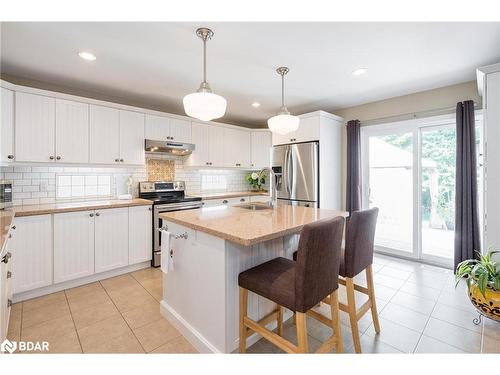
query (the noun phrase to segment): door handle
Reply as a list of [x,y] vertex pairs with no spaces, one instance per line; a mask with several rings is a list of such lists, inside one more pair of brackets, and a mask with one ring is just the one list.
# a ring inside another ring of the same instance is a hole
[[12,256],[13,255],[9,252],[7,252],[2,259],[2,262],[7,264]]
[[97,212],[96,211],[95,216],[100,216],[100,214],[101,213]]
[[288,183],[289,195],[291,195],[293,184],[293,167],[292,152],[290,148],[289,150],[288,157],[288,161],[287,161],[289,164],[287,168],[288,172]]

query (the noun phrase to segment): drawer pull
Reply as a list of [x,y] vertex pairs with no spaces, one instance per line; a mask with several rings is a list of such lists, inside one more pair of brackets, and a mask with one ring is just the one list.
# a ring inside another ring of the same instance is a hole
[[56,159],[57,160],[61,160],[61,156],[57,156]]
[[240,201],[241,202],[245,202],[245,198],[241,198]]
[[7,252],[2,259],[2,262],[7,264],[12,256],[13,255],[9,252]]
[[14,159],[14,155],[10,154],[6,157],[11,160]]
[[100,216],[100,214],[101,213],[97,212],[96,211],[95,216]]
[[15,224],[14,227],[13,225],[11,229],[13,230],[17,229],[16,228]]
[[94,214],[92,213],[89,214],[90,217],[94,217]]
[[227,200],[223,200],[222,202],[223,204],[227,204],[229,202]]
[[12,278],[12,272],[11,271],[7,271],[6,279],[7,278],[8,279]]
[[7,307],[10,308],[11,307],[13,303],[11,299],[8,299],[7,302]]

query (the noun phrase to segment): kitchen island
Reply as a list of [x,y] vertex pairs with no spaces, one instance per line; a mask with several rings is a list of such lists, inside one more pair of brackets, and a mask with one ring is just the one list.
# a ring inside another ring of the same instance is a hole
[[[239,335],[238,322],[238,273],[279,256],[290,258],[297,247],[300,229],[305,225],[322,219],[340,216],[348,216],[346,212],[285,205],[279,205],[273,209],[257,204],[257,209],[224,206],[164,213],[160,216],[171,235],[171,247],[173,251],[174,269],[163,275],[163,299],[161,303],[161,313],[201,352],[229,353],[238,348]],[[275,304],[266,299],[249,293],[248,312],[251,319],[258,320],[274,310]],[[255,334],[247,339],[248,346],[259,338]],[[286,311],[285,318],[291,313]],[[185,234],[179,238],[174,237]]]

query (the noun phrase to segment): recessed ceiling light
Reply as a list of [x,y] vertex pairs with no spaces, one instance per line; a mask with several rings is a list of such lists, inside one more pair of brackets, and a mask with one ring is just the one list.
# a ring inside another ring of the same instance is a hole
[[77,54],[81,57],[81,58],[89,61],[93,61],[96,60],[96,56],[90,52],[82,51]]
[[356,69],[352,71],[352,75],[358,76],[361,75],[366,74],[368,70],[367,68],[359,68],[357,69]]
[[254,102],[250,105],[252,105],[252,107],[257,108],[261,106],[262,105],[258,102]]

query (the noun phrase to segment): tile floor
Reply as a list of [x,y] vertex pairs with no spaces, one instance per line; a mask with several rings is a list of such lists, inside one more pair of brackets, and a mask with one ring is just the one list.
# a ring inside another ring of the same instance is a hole
[[[14,340],[49,341],[52,353],[192,353],[197,352],[170,323],[159,314],[159,302],[161,298],[161,272],[157,269],[150,268],[15,304],[13,307],[8,337]],[[382,332],[377,336],[372,327],[370,314],[365,315],[359,322],[363,353],[500,353],[500,323],[485,319],[478,327],[471,322],[477,315],[467,297],[464,284],[460,284],[455,290],[454,276],[451,271],[418,263],[377,255],[374,261],[376,295]],[[329,328],[308,317],[309,350],[314,351],[331,334]],[[341,313],[345,352],[354,353],[347,314]],[[247,350],[251,353],[281,353],[278,348],[261,339]],[[285,323],[284,336],[295,341],[295,327],[290,320]],[[339,293],[341,301],[346,302],[345,290],[342,286]],[[359,304],[363,303],[365,296],[361,294],[355,296]],[[357,283],[365,284],[364,275],[357,277]]]

